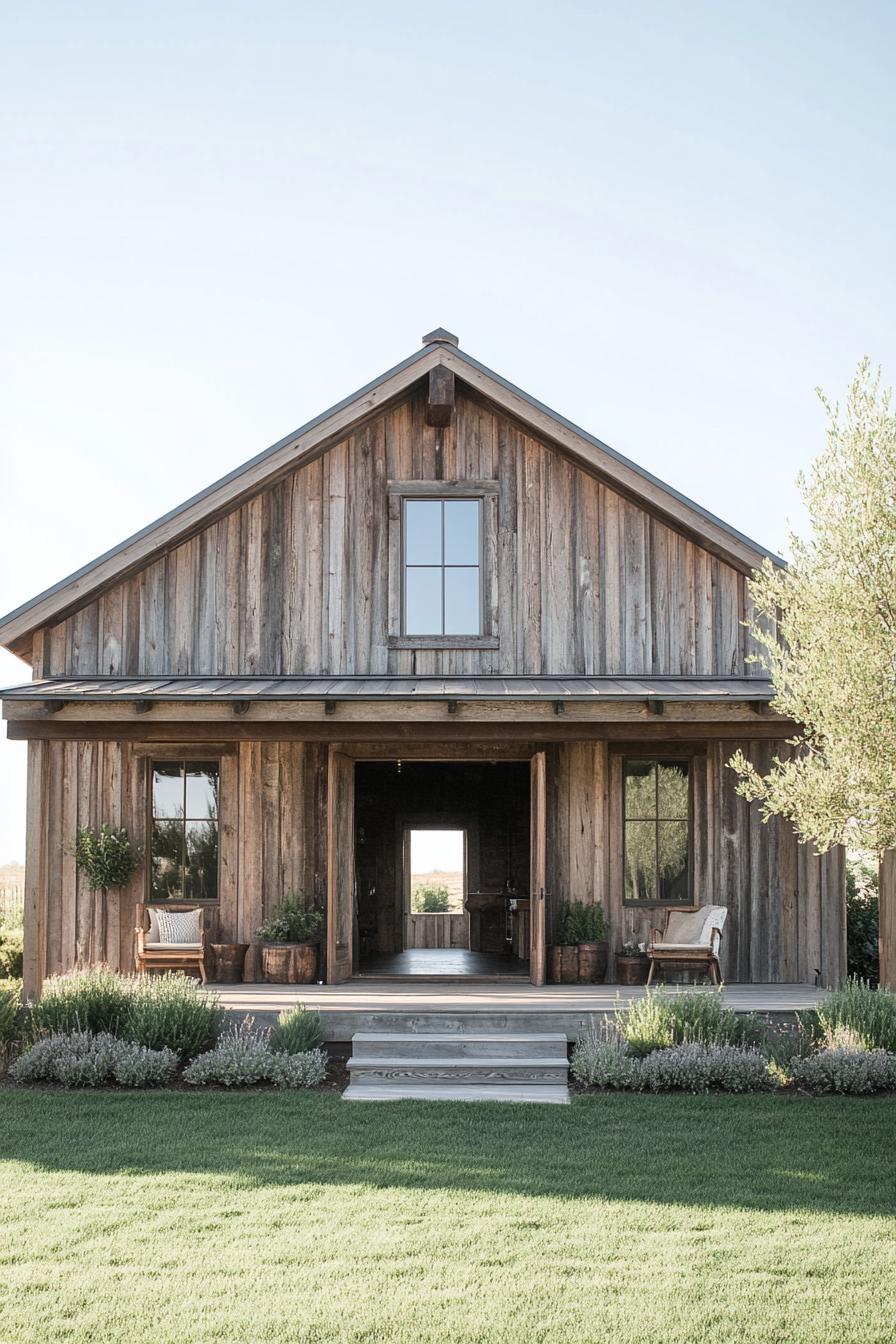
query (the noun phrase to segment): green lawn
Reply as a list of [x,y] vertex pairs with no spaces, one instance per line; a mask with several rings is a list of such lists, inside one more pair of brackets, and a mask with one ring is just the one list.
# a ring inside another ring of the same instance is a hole
[[0,1339],[6,1344],[71,1340],[187,1344],[280,1341],[611,1341],[615,1344],[652,1341],[893,1343],[896,1314],[896,1104],[890,1100],[580,1096],[570,1108],[439,1103],[347,1104],[333,1094],[71,1094],[0,1089]]

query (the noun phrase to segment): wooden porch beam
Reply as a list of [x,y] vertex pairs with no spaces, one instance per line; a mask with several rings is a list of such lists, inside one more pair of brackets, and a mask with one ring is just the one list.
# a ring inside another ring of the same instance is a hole
[[[476,721],[458,718],[407,722],[385,719],[374,721],[352,721],[341,715],[334,720],[252,720],[245,722],[210,720],[147,721],[93,720],[9,720],[6,733],[10,740],[136,741],[140,742],[331,741],[337,732],[341,740],[370,741],[509,741],[543,742],[582,741],[658,741],[742,740],[746,733],[742,722],[672,721],[667,716],[651,721],[570,721],[565,716],[557,721],[552,712],[550,720],[519,722]],[[749,730],[750,739],[782,740],[796,732],[797,725],[789,721],[757,722]]]

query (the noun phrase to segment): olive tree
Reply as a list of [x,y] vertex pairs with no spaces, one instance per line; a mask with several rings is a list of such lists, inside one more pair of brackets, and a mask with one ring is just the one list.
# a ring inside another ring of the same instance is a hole
[[809,537],[790,536],[791,564],[783,570],[767,562],[749,584],[757,615],[751,631],[760,648],[759,659],[773,678],[776,710],[801,724],[793,755],[775,759],[769,775],[762,777],[740,752],[730,762],[741,778],[739,791],[747,798],[760,800],[764,814],[789,817],[802,840],[812,841],[822,853],[836,843],[881,854],[896,844],[896,419],[889,394],[866,360],[861,363],[843,409],[821,398],[828,418],[827,446],[800,485],[811,523]]

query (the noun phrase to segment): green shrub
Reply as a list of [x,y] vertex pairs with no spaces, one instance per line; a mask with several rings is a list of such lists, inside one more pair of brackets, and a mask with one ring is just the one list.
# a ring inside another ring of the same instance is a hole
[[656,1051],[639,1062],[640,1086],[644,1091],[679,1090],[699,1093],[717,1090],[735,1093],[773,1089],[777,1084],[765,1056],[756,1048],[727,1045],[702,1044],[691,1042]]
[[156,1050],[167,1048],[184,1060],[202,1052],[217,1042],[224,1016],[214,995],[201,992],[195,981],[171,971],[160,976],[122,976],[102,968],[48,979],[39,1000],[28,1010],[27,1033],[33,1039],[50,1034],[81,1032],[111,1035]]
[[825,1049],[804,1058],[794,1059],[791,1064],[791,1076],[795,1085],[815,1093],[866,1094],[896,1089],[896,1055],[880,1049],[865,1050],[842,1046],[837,1048]]
[[302,896],[290,896],[277,908],[268,917],[257,931],[257,936],[267,942],[302,942],[315,940],[322,924],[322,914],[313,907],[306,907]]
[[133,978],[120,976],[104,968],[63,976],[52,977],[45,982],[40,999],[29,1008],[27,1030],[34,1037],[52,1033],[91,1032],[123,1035],[133,990]]
[[847,861],[846,882],[847,964],[848,974],[877,985],[879,977],[879,949],[878,945],[879,909],[878,872],[861,859],[851,859]]
[[172,971],[162,975],[139,977],[134,980],[121,1030],[117,1033],[150,1049],[170,1048],[181,1060],[190,1059],[213,1046],[219,1037],[223,1023],[223,1013],[215,996],[200,990],[194,981]]
[[21,982],[8,980],[0,984],[0,1057],[8,1056],[19,1039],[21,1028]]
[[614,1089],[636,1089],[638,1084],[640,1060],[630,1053],[625,1044],[608,1038],[605,1031],[593,1027],[576,1041],[571,1057],[570,1072],[579,1082],[598,1087]]
[[326,1077],[327,1061],[326,1052],[320,1048],[298,1054],[271,1052],[270,1080],[275,1086],[292,1089],[313,1087],[323,1082]]
[[127,829],[123,827],[113,827],[103,824],[98,831],[88,826],[77,827],[74,849],[75,864],[92,890],[104,891],[126,886],[142,861],[142,851],[134,849],[130,843]]
[[644,1057],[656,1050],[682,1044],[765,1047],[766,1041],[766,1027],[753,1015],[740,1015],[722,1005],[720,991],[671,994],[661,989],[647,992],[643,997],[616,1011],[616,1028],[632,1054]]
[[184,1081],[195,1086],[216,1085],[228,1087],[243,1087],[266,1083],[288,1088],[312,1087],[326,1077],[326,1056],[324,1050],[316,1049],[297,1054],[273,1051],[270,1047],[268,1032],[255,1030],[251,1018],[246,1018],[242,1024],[225,1034],[214,1049],[197,1057],[183,1072]]
[[[816,1017],[821,1037],[828,1036],[839,1027],[849,1028],[855,1035],[857,1042],[866,1050],[879,1049],[896,1054],[896,992],[871,986],[868,982],[851,977],[841,989],[831,992],[816,1009]],[[807,1030],[811,1030],[811,1018],[802,1017]]]
[[449,912],[450,892],[446,886],[420,885],[413,890],[413,908],[416,912],[425,913],[445,913]]
[[609,1039],[605,1030],[592,1029],[576,1041],[570,1066],[573,1076],[581,1082],[608,1089],[645,1091],[681,1090],[699,1093],[713,1090],[743,1092],[772,1089],[777,1085],[775,1072],[762,1052],[752,1047],[691,1042],[658,1048],[642,1056],[634,1054],[624,1042]]
[[23,970],[23,932],[21,928],[0,927],[0,979],[21,979]]
[[89,1087],[116,1084],[129,1087],[159,1086],[170,1079],[178,1060],[171,1050],[151,1050],[130,1041],[121,1040],[109,1033],[75,1032],[55,1033],[38,1041],[11,1066],[10,1075],[18,1083],[52,1082],[68,1087]]
[[606,935],[602,905],[576,901],[564,901],[559,905],[556,928],[555,943],[561,946],[571,946],[579,943],[601,941],[605,939]]
[[183,1075],[184,1081],[192,1085],[251,1086],[269,1080],[271,1054],[267,1042],[267,1032],[253,1030],[251,1019],[245,1019],[242,1024],[227,1031],[213,1049],[200,1055],[187,1066]]
[[615,1015],[616,1030],[632,1055],[643,1057],[655,1050],[670,1047],[673,1043],[673,1027],[668,998],[660,991],[652,992],[648,990],[642,998],[635,999],[625,1007],[617,1007]]
[[323,1025],[321,1016],[318,1012],[305,1009],[304,1005],[299,1005],[292,1009],[281,1012],[276,1025],[270,1030],[269,1045],[271,1050],[292,1055],[299,1054],[319,1048],[323,1043]]

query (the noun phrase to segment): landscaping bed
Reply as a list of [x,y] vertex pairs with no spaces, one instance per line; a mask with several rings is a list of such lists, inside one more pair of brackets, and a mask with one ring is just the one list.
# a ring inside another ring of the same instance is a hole
[[56,1085],[63,1088],[164,1088],[174,1086],[240,1088],[266,1086],[294,1089],[324,1086],[327,1079],[328,1061],[320,1016],[299,1006],[282,1013],[273,1027],[257,1027],[250,1016],[225,1030],[225,1016],[215,996],[200,992],[198,983],[179,974],[121,976],[103,968],[48,980],[37,1003],[21,1006],[17,984],[0,989],[0,1044],[7,1081],[21,1085]]
[[817,1094],[881,1095],[896,1092],[896,995],[851,978],[842,989],[830,993],[813,1012],[797,1013],[793,1029],[774,1028],[757,1016],[736,1013],[723,1007],[720,993],[665,994],[661,989],[618,1009],[614,1018],[585,1032],[576,1043],[571,1057],[571,1073],[580,1086],[631,1092],[687,1091],[696,1093],[718,1091],[738,1093],[796,1091]]

